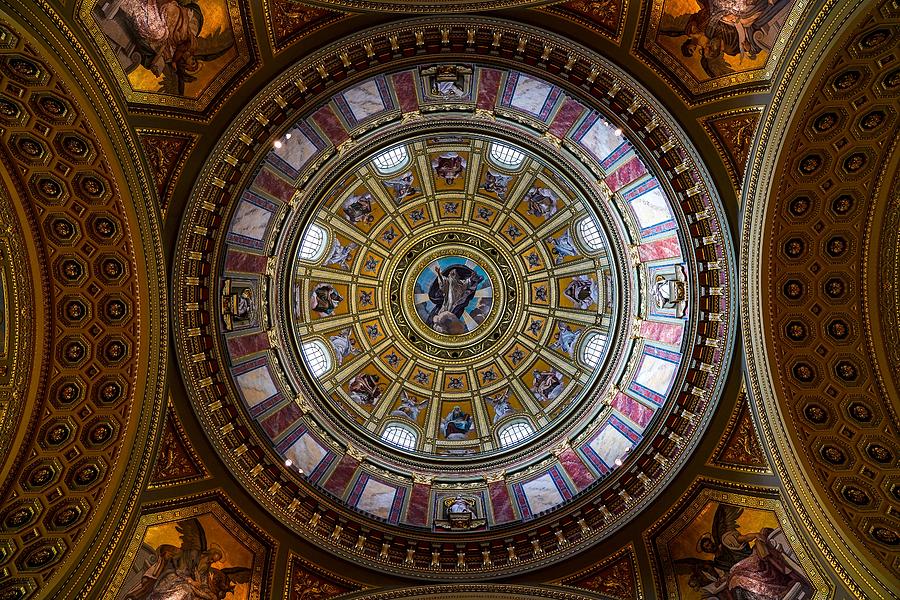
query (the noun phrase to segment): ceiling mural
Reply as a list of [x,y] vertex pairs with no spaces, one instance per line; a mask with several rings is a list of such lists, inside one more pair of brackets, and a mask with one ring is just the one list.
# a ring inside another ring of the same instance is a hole
[[130,107],[139,111],[158,111],[163,107],[170,107],[173,114],[202,115],[233,90],[228,84],[245,76],[256,66],[257,52],[253,38],[248,34],[247,5],[239,0],[199,0],[187,4],[149,0],[125,0],[121,2],[108,2],[101,0],[82,0],[78,10],[79,18],[103,56]]
[[81,0],[58,3],[0,0],[0,599],[208,600],[551,599],[561,600],[898,598],[898,421],[900,213],[898,14],[894,0],[652,0],[638,6],[625,0]]
[[689,103],[701,102],[740,90],[765,89],[773,75],[774,69],[790,38],[790,32],[808,3],[807,0],[747,0],[736,2],[722,2],[718,0],[654,0],[646,4],[642,17],[641,32],[636,44],[638,54],[656,68],[675,88],[679,89]]
[[249,529],[242,523],[245,519],[234,507],[223,501],[198,498],[185,507],[149,512],[141,517],[128,550],[131,561],[122,564],[104,598],[110,600],[151,600],[155,598],[215,599],[254,600],[269,597],[271,560],[276,546],[260,532]]
[[[242,440],[214,439],[245,456],[268,455],[284,494],[263,498],[285,523],[344,546],[367,562],[371,547],[398,568],[444,575],[442,551],[420,562],[417,541],[398,547],[370,528],[380,521],[412,528],[420,537],[497,530],[523,524],[612,485],[643,455],[659,456],[662,448],[677,462],[682,446],[666,433],[659,447],[645,441],[677,426],[679,439],[692,436],[718,386],[718,370],[729,346],[729,253],[718,230],[717,207],[698,172],[682,170],[664,177],[634,132],[646,126],[622,122],[554,83],[528,73],[450,59],[357,79],[282,126],[228,207],[216,263],[215,360],[224,372],[192,358],[199,371],[190,380],[207,428],[238,433],[237,423],[218,422],[233,413],[239,420]],[[452,560],[478,569],[518,569],[525,555],[537,559],[530,542],[523,558],[517,549],[468,551]],[[367,519],[359,525],[326,515],[303,497],[325,493]],[[616,494],[622,511],[657,487],[646,474]],[[474,32],[428,25],[409,39],[469,40]],[[654,105],[630,92],[621,102],[635,115]],[[665,141],[672,138],[647,112],[640,118]],[[615,503],[604,499],[597,526],[610,522]],[[182,352],[199,357],[190,337],[182,337]],[[188,314],[182,332],[203,325]],[[595,527],[583,519],[577,530],[585,537]],[[690,165],[688,152],[679,150],[672,160]],[[187,285],[184,300],[192,307],[196,292]],[[693,214],[694,229],[685,227],[687,206]],[[196,264],[182,263],[187,283]],[[181,253],[200,240],[187,236]],[[699,338],[716,340],[691,351]],[[686,362],[697,351],[703,364]],[[303,88],[316,85],[302,74]]]
[[660,595],[688,599],[724,599],[744,597],[762,597],[783,600],[794,598],[826,598],[830,595],[826,585],[794,533],[782,505],[772,490],[739,486],[733,488],[711,480],[700,480],[669,514],[651,527],[645,535],[654,555],[654,577],[660,577]]

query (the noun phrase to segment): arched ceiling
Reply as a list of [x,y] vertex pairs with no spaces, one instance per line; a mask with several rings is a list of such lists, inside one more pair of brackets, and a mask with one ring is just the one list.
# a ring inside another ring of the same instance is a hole
[[[693,0],[417,3],[268,0],[0,1],[0,584],[0,598],[145,598],[189,584],[217,598],[510,597],[579,598],[707,597],[714,588],[766,585],[773,596],[897,598],[897,296],[896,7],[889,2],[752,1],[723,4]],[[442,282],[478,275],[471,302],[455,313]],[[721,522],[749,538],[729,557],[703,540],[725,538]],[[405,147],[408,163],[393,173],[377,171],[376,156]],[[515,422],[536,430],[529,438],[501,448],[501,428]],[[314,223],[326,242],[321,256],[300,256]],[[490,157],[496,144],[524,153],[521,168]],[[381,438],[391,425],[416,438],[408,451]],[[603,335],[596,368],[583,363],[590,335]],[[594,220],[601,243],[594,247],[580,224]],[[503,236],[513,225],[528,242]],[[332,367],[317,375],[319,355]]]

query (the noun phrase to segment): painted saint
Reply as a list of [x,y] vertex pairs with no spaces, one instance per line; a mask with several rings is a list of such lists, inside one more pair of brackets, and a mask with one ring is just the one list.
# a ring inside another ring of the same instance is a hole
[[527,212],[534,216],[546,219],[557,212],[558,195],[552,189],[534,186],[524,195],[524,199],[528,207]]
[[341,365],[344,359],[354,355],[359,354],[360,351],[351,335],[351,329],[348,327],[342,330],[339,334],[330,336],[329,341],[334,351],[337,358],[338,365]]
[[509,401],[510,393],[509,388],[503,392],[490,396],[485,396],[485,400],[491,405],[494,411],[493,423],[496,423],[508,414],[512,413],[513,409]]
[[390,180],[384,181],[384,185],[389,189],[393,191],[394,201],[399,204],[405,198],[413,196],[421,191],[421,190],[413,185],[414,181],[414,176],[412,171],[408,171]]
[[564,291],[564,295],[572,301],[574,305],[581,309],[585,310],[599,301],[599,288],[597,283],[594,279],[587,275],[580,275],[574,277]]
[[128,588],[122,600],[223,600],[235,591],[236,585],[250,583],[252,571],[246,567],[215,567],[224,557],[224,550],[216,544],[209,544],[203,527],[199,520],[193,518],[179,521],[176,526],[180,539],[180,546],[162,544],[154,548],[143,542],[134,563],[139,564],[139,559],[147,566],[139,582]]
[[480,189],[490,193],[495,193],[499,199],[504,199],[508,189],[512,176],[499,173],[489,169],[486,173],[484,182],[480,185]]
[[372,196],[368,193],[358,195],[351,195],[342,203],[342,211],[349,222],[354,224],[361,223],[371,223],[374,219],[372,212]]
[[357,244],[353,242],[348,243],[345,247],[336,238],[332,242],[332,247],[324,263],[327,266],[334,265],[339,267],[344,270],[349,270],[349,262],[352,252],[357,248]]
[[557,265],[563,263],[566,257],[578,257],[580,253],[574,243],[570,230],[568,228],[564,233],[557,237],[548,237],[546,242],[551,248],[551,254],[555,255],[554,261]]
[[554,369],[544,371],[533,371],[533,382],[530,389],[537,399],[542,402],[548,402],[558,397],[562,392],[564,385],[563,375]]
[[317,283],[313,289],[311,296],[310,308],[321,315],[326,316],[333,314],[340,304],[345,299],[341,295],[331,284],[325,283]]
[[441,420],[440,427],[440,431],[446,440],[461,440],[466,438],[470,432],[474,431],[474,421],[472,416],[462,410],[460,406],[456,406]]
[[367,405],[372,405],[380,398],[383,390],[383,386],[380,382],[380,376],[376,374],[362,373],[353,377],[348,384],[348,392],[351,399],[358,404]]
[[576,330],[572,330],[568,324],[560,322],[558,325],[558,330],[555,342],[550,345],[551,349],[559,350],[564,353],[569,354],[570,357],[574,357],[577,342],[583,332],[583,329]]
[[454,181],[462,175],[467,165],[466,159],[455,152],[446,152],[434,158],[431,163],[432,167],[436,176],[445,180],[447,185],[453,185]]
[[397,409],[391,412],[392,416],[408,418],[413,421],[417,421],[420,413],[428,403],[428,398],[419,401],[414,397],[409,395],[404,389],[401,393],[401,402]]

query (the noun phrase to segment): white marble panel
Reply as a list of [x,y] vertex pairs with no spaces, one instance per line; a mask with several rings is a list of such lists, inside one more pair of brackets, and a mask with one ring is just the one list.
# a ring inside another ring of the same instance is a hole
[[319,151],[314,143],[308,139],[306,135],[299,129],[290,130],[291,138],[282,140],[282,147],[273,150],[276,155],[283,160],[294,169],[299,171]]
[[535,115],[539,115],[552,89],[550,84],[524,76],[519,77],[511,102],[511,106]]
[[615,128],[598,119],[582,137],[580,141],[581,145],[592,154],[597,160],[601,162],[611,154],[619,146],[623,143],[624,139],[623,137],[615,135]]
[[562,502],[563,498],[560,492],[556,486],[551,475],[547,473],[535,479],[522,484],[522,488],[532,512],[535,514],[554,507]]
[[355,118],[360,121],[385,109],[384,103],[379,93],[377,85],[375,80],[369,80],[343,93],[344,96]]
[[248,406],[252,408],[254,406],[276,394],[278,390],[269,372],[267,366],[262,366],[237,376],[236,381]]
[[623,434],[611,425],[607,423],[596,438],[590,442],[590,446],[610,468],[615,468],[615,460],[622,457],[629,449],[633,443]]
[[327,451],[309,434],[305,432],[285,453],[285,458],[289,459],[293,462],[293,466],[308,474],[312,473],[326,455]]
[[369,479],[366,484],[356,505],[360,509],[385,519],[389,517],[391,508],[396,494],[396,489],[392,487],[373,479]]
[[245,237],[257,240],[262,240],[264,236],[269,222],[274,213],[245,200],[241,200],[236,211],[231,223],[231,232]]
[[657,187],[634,199],[631,204],[633,210],[641,228],[646,228],[672,219],[672,214],[664,196],[661,188]]
[[675,375],[677,368],[677,364],[649,355],[645,355],[634,379],[635,382],[662,395],[665,394]]

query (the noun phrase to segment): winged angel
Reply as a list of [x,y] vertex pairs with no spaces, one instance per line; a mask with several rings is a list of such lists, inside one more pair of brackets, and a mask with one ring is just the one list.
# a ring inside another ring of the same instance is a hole
[[217,568],[213,566],[224,558],[223,550],[215,545],[208,545],[204,529],[197,519],[187,519],[178,522],[176,527],[181,539],[180,548],[170,544],[161,544],[155,550],[145,543],[140,547],[129,579],[136,580],[142,560],[146,567],[139,580],[124,596],[124,600],[223,600],[233,596],[236,584],[250,582],[252,570],[246,567]]

